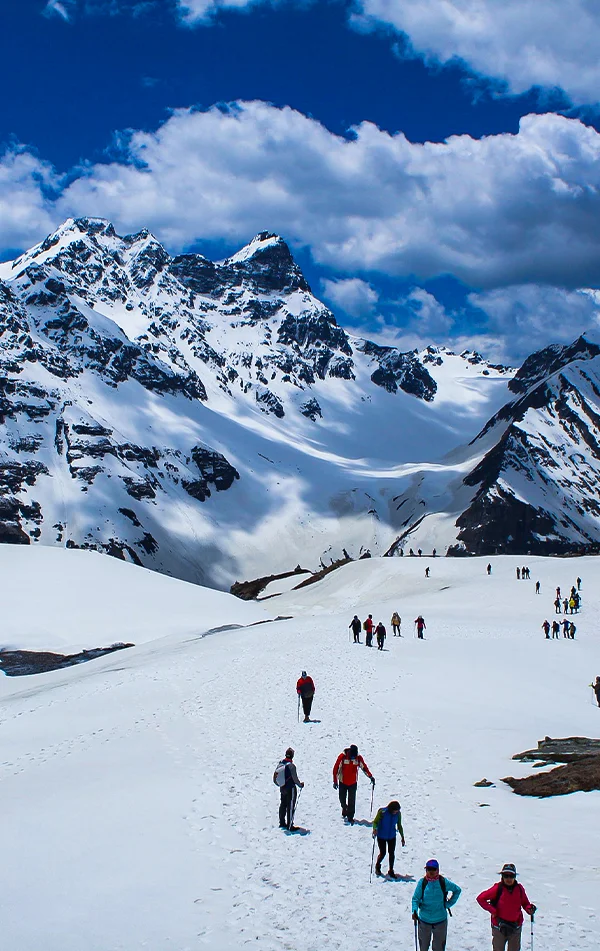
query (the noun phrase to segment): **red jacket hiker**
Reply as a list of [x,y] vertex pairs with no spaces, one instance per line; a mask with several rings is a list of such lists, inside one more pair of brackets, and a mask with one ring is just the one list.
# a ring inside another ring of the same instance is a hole
[[315,692],[315,686],[311,677],[307,675],[307,671],[302,671],[302,675],[297,682],[297,695],[301,698],[304,712],[304,722],[310,722],[310,714]]
[[311,676],[302,676],[297,682],[297,693],[302,697],[313,696],[315,692],[315,686]]
[[375,626],[370,614],[367,619],[364,621],[363,625],[364,629],[367,633],[371,634]]
[[334,784],[342,783],[346,786],[356,785],[358,777],[358,769],[360,768],[369,778],[373,778],[362,756],[358,755],[354,758],[350,758],[348,750],[344,750],[338,757],[333,768],[333,780]]
[[[529,915],[535,908],[529,900],[522,885],[517,882],[510,888],[505,884],[501,882],[495,884],[490,888],[480,893],[477,897],[477,901],[481,907],[492,914],[491,925],[497,927],[500,919],[505,921],[522,925],[523,921],[522,907]],[[495,901],[499,888],[501,888],[500,896],[496,905],[490,904],[490,899]]]

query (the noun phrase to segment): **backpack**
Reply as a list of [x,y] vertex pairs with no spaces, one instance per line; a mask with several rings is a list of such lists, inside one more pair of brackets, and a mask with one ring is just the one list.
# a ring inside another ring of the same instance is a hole
[[363,623],[363,630],[367,631],[367,623],[365,620]]
[[[447,892],[448,892],[445,879],[442,875],[438,875],[438,880],[442,889],[444,904],[445,906],[447,899]],[[421,893],[420,897],[419,902],[422,902],[424,897],[425,889],[428,883],[428,881],[425,876],[422,880]]]
[[[489,904],[496,909],[504,887],[503,882],[499,882],[497,886],[496,894],[494,898],[489,900]],[[519,882],[514,882],[518,888],[522,896],[522,887]]]
[[287,764],[285,760],[282,760],[277,766],[274,772],[273,776],[273,780],[274,784],[281,788],[285,785],[286,779],[286,774]]

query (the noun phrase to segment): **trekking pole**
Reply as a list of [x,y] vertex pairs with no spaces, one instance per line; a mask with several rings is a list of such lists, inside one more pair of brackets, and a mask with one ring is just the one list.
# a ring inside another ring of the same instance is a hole
[[415,945],[415,951],[418,951],[418,923],[416,919],[414,922]]
[[300,694],[298,694],[298,702],[297,713],[297,717],[298,723],[300,720]]
[[371,860],[370,875],[369,883],[371,884],[372,880],[372,876],[374,860],[375,843],[376,839],[374,835],[373,837],[372,858]]
[[290,822],[290,826],[293,826],[295,814],[300,796],[302,792],[302,787],[300,787],[296,797],[291,815]]
[[370,809],[370,817],[372,818],[373,805],[374,793],[374,785],[372,784],[371,804]]
[[533,951],[534,943],[534,915],[532,915],[531,918],[531,942],[530,951]]

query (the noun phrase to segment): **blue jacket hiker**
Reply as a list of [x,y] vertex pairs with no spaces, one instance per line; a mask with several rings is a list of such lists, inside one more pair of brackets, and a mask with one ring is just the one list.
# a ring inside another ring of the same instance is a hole
[[378,838],[379,852],[375,868],[376,876],[382,876],[381,863],[385,856],[387,848],[389,856],[389,867],[388,876],[393,879],[400,877],[394,873],[394,863],[396,840],[396,835],[399,831],[403,847],[405,842],[401,818],[400,803],[392,800],[387,807],[379,809],[373,822],[373,836]]
[[446,943],[448,922],[447,917],[447,909],[451,908],[459,898],[461,891],[460,887],[447,878],[440,875],[438,860],[430,859],[425,866],[425,876],[419,880],[413,894],[412,903],[412,916],[418,931],[419,951],[429,951],[430,945],[433,951],[444,951]]

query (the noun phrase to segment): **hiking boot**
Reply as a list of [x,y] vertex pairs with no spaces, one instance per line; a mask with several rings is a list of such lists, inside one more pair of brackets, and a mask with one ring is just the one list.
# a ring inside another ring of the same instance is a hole
[[382,875],[381,867],[379,863],[377,863],[375,867],[375,872],[376,876],[381,877]]
[[295,832],[293,831],[298,831],[299,827],[294,825],[290,825],[289,827],[289,831]]
[[303,722],[308,723],[306,722],[310,722],[310,718],[307,716],[305,716]]
[[348,823],[353,826],[355,821],[354,818],[349,818],[348,816]]
[[389,878],[395,879],[395,880],[400,878],[400,875],[395,873],[393,869],[391,869],[387,872]]

